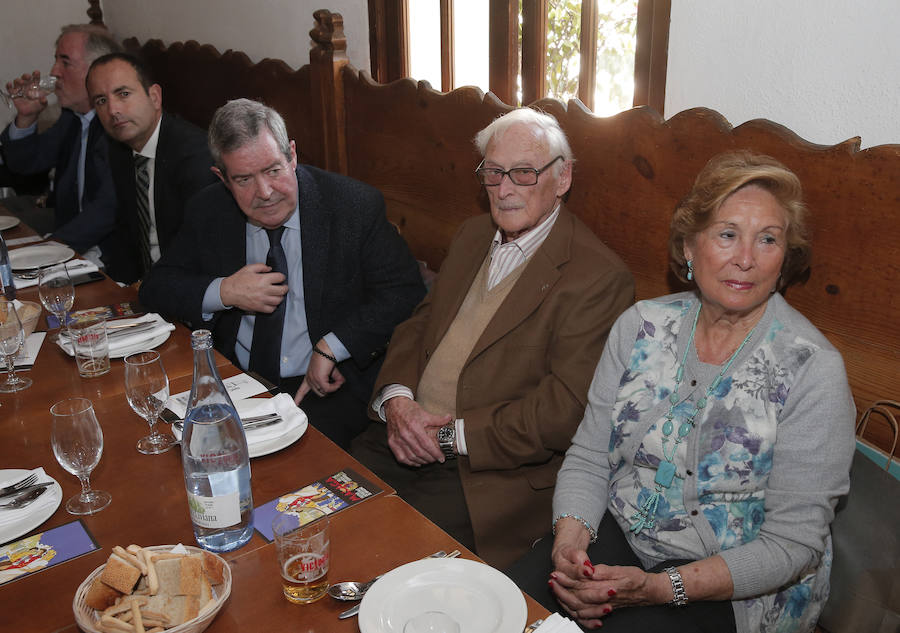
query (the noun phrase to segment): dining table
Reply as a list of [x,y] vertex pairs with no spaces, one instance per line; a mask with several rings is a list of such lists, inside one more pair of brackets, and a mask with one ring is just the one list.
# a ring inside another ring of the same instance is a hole
[[[75,361],[46,337],[33,366],[24,372],[34,381],[31,387],[16,393],[0,394],[0,468],[43,469],[61,485],[63,502],[45,522],[20,538],[80,520],[98,549],[0,585],[0,630],[22,632],[78,631],[72,602],[79,586],[92,571],[106,562],[114,546],[196,545],[189,514],[179,447],[154,456],[138,453],[136,443],[148,430],[147,422],[132,411],[125,396],[124,361],[113,358],[109,374],[93,378],[80,378]],[[346,468],[355,472],[381,490],[376,495],[329,516],[331,548],[329,581],[367,580],[439,550],[460,550],[462,559],[481,560],[398,496],[388,484],[310,425],[298,441],[277,451],[251,460],[253,502],[257,507]],[[281,630],[339,633],[360,631],[357,618],[337,619],[349,604],[326,597],[306,606],[289,603],[283,596],[275,545],[255,531],[249,543],[223,556],[232,571],[232,594],[206,630],[212,633]],[[112,494],[111,504],[96,514],[76,517],[66,511],[64,501],[81,490],[78,479],[58,466],[51,447],[51,404],[73,396],[91,399],[103,434],[103,454],[90,479],[92,487]],[[157,347],[174,394],[191,388],[193,361],[189,329],[178,322],[168,339]],[[76,286],[74,311],[130,301],[139,310],[136,286],[123,287],[106,278]],[[528,624],[550,613],[524,593]],[[222,378],[242,373],[217,351],[214,362]],[[21,224],[2,232],[7,241],[35,235],[28,226]],[[19,290],[18,299],[40,302],[37,287]],[[42,312],[37,330],[47,330],[47,311]],[[159,422],[161,432],[170,433],[169,423]],[[0,200],[0,216],[8,214]]]

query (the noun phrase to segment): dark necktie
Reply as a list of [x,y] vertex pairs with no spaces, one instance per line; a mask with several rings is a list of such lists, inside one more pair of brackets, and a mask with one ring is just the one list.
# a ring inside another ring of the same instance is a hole
[[135,154],[134,159],[135,167],[136,199],[138,226],[138,252],[140,260],[140,271],[141,277],[145,276],[151,267],[150,240],[151,219],[149,203],[149,179],[148,166],[149,158]]
[[[280,366],[281,344],[287,298],[287,295],[271,314],[260,313],[256,315],[250,354],[249,369],[257,373],[276,385],[280,382]],[[288,268],[286,256],[280,240],[286,227],[281,226],[275,229],[266,229],[269,241],[269,250],[267,255],[266,264],[275,272],[279,272],[285,275],[285,284],[287,284]]]

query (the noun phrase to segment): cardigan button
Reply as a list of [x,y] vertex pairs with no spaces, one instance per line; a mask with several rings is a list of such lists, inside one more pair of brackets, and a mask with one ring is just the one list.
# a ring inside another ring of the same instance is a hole
[[690,514],[693,516],[697,516],[698,515],[698,511],[696,510],[692,510]]
[[693,475],[693,471],[689,469],[686,471],[687,476],[691,476]]

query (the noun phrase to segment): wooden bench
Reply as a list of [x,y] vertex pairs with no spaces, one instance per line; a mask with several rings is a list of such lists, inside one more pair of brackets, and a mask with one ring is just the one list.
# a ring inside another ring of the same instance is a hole
[[[843,354],[857,407],[861,411],[878,398],[900,399],[900,302],[897,297],[900,278],[900,145],[885,145],[860,151],[859,137],[833,146],[812,145],[777,123],[757,119],[734,128],[712,109],[693,109],[664,120],[653,109],[636,108],[608,118],[595,117],[576,100],[566,104],[550,99],[531,104],[556,116],[569,137],[578,162],[568,204],[630,267],[636,279],[638,299],[665,294],[683,288],[669,271],[667,251],[668,224],[676,202],[688,192],[696,175],[710,157],[729,149],[746,148],[772,155],[797,173],[804,185],[812,229],[813,269],[806,284],[789,289],[786,298],[823,332]],[[385,196],[389,218],[398,225],[416,256],[437,270],[458,225],[469,216],[487,211],[487,201],[473,173],[480,159],[471,141],[477,131],[510,107],[472,87],[439,94],[426,83],[405,79],[381,86],[349,65],[340,15],[317,10],[309,64],[296,71],[277,59],[253,64],[242,52],[220,52],[194,42],[164,46],[158,41],[125,43],[143,55],[163,88],[164,107],[205,127],[213,111],[228,99],[242,96],[262,100],[283,114],[304,162],[347,174],[378,187]],[[873,427],[868,436],[883,448],[888,444],[888,433]]]

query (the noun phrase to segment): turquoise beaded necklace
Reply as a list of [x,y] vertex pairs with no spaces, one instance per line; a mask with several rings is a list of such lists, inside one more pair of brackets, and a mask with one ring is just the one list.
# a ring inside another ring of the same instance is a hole
[[694,319],[689,339],[685,347],[681,362],[676,372],[674,391],[669,396],[670,403],[662,429],[663,436],[662,441],[663,460],[660,461],[654,481],[655,489],[644,503],[630,518],[634,521],[629,529],[636,534],[645,528],[653,528],[659,500],[664,488],[669,488],[676,475],[674,460],[677,449],[694,427],[694,420],[701,410],[705,408],[708,398],[717,388],[739,354],[750,339],[755,329],[755,325],[706,390],[705,395],[698,400],[692,412],[681,422],[674,440],[671,444],[671,450],[667,451],[670,438],[674,430],[674,408],[679,401],[678,392],[682,380],[688,352],[692,348],[698,320],[702,307],[701,302]]

